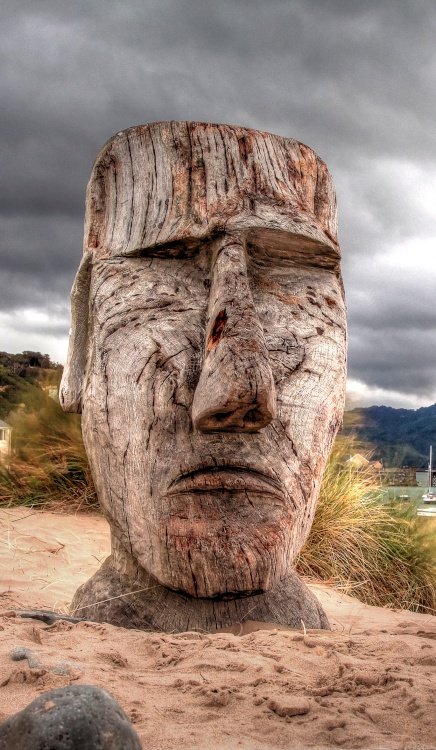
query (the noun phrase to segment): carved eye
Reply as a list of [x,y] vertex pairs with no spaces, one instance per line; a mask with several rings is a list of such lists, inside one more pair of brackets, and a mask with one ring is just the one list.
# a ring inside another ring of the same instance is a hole
[[328,270],[336,270],[338,266],[338,259],[337,252],[332,248],[323,248],[321,253],[319,242],[308,238],[277,230],[257,229],[250,234],[247,245],[250,259],[260,267],[266,267],[271,274],[276,270],[295,268],[320,268]]
[[191,259],[198,253],[198,244],[189,241],[185,242],[179,241],[180,242],[165,243],[144,248],[139,248],[129,253],[129,257],[143,257],[169,259]]

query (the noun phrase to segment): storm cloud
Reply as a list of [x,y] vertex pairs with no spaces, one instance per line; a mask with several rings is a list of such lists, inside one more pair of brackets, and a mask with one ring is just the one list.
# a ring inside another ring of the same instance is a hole
[[77,0],[73,3],[59,3],[54,0],[4,0],[0,12],[1,175],[0,180],[1,262],[0,295],[0,349],[15,351],[38,348],[62,361],[66,354],[69,290],[80,258],[85,186],[97,151],[112,134],[133,124],[170,119],[224,122],[267,130],[309,143],[329,165],[337,188],[350,332],[349,374],[351,402],[413,406],[436,401],[436,326],[434,240],[436,233],[436,101],[434,95],[436,72],[436,7],[433,0],[242,0]]

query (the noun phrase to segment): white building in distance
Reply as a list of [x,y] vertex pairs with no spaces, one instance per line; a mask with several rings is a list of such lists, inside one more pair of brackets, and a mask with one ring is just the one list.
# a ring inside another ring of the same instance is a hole
[[0,463],[6,463],[9,459],[11,452],[11,436],[12,428],[7,423],[0,419]]

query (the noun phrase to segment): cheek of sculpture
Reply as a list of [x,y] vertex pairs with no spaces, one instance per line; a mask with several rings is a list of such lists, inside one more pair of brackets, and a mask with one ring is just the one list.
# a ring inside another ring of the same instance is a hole
[[[254,299],[264,331],[277,393],[277,418],[258,433],[204,433],[193,429],[190,412],[203,356],[207,288],[204,283],[204,266],[187,275],[187,265],[148,268],[142,259],[109,263],[95,274],[92,287],[94,352],[88,379],[83,418],[84,437],[101,503],[121,544],[141,566],[165,586],[196,596],[208,597],[268,590],[283,576],[305,540],[311,524],[323,466],[314,457],[326,455],[341,411],[343,394],[343,307],[341,301],[330,307],[324,298],[341,300],[338,285],[332,274],[321,272],[314,286],[314,271],[291,274],[259,284],[253,281]],[[228,487],[214,487],[214,473],[203,488],[190,489],[191,474],[210,465],[227,471]],[[247,467],[259,472],[259,484],[243,472]],[[229,468],[240,467],[239,477],[233,477]],[[186,285],[182,296],[179,291],[182,278]]]
[[98,497],[111,528],[112,552],[95,575],[76,592],[71,609],[93,619],[124,626],[179,632],[189,629],[216,630],[252,619],[294,627],[329,628],[325,614],[292,565],[308,535],[314,515],[324,466],[343,414],[345,380],[345,312],[341,282],[335,192],[327,167],[312,149],[294,139],[223,124],[172,121],[140,125],[118,132],[97,155],[87,188],[83,256],[72,289],[71,337],[60,390],[60,401],[64,410],[82,413],[82,431]]
[[154,498],[165,488],[166,474],[165,453],[183,449],[180,438],[187,442],[190,429],[189,410],[192,389],[198,377],[198,354],[201,348],[206,293],[192,285],[184,290],[190,301],[182,310],[179,299],[181,274],[174,261],[167,271],[156,274],[145,261],[119,260],[110,264],[102,264],[95,269],[91,287],[91,301],[93,313],[93,343],[82,416],[83,435],[100,501],[106,514],[114,524],[114,532],[126,548],[148,548],[155,521]]
[[326,460],[342,418],[345,392],[345,368],[346,334],[345,307],[340,283],[334,274],[315,268],[275,269],[271,262],[269,272],[253,273],[254,298],[264,327],[277,394],[277,418],[267,427],[270,461],[275,462],[283,483],[295,501],[292,527],[287,530],[287,564],[291,565],[307,538],[312,524]]

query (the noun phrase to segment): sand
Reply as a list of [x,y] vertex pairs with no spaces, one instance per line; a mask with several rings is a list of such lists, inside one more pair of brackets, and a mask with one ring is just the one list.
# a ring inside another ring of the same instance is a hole
[[[17,608],[37,607],[66,612],[75,589],[97,569],[109,551],[108,524],[99,516],[64,516],[20,507],[0,512],[0,722],[46,690],[71,684],[94,684],[106,688],[119,702],[133,722],[144,747],[150,750],[275,750],[282,748],[362,748],[412,750],[436,748],[436,617],[365,606],[358,601],[322,585],[312,585],[329,615],[333,630],[300,632],[245,622],[231,633],[199,633],[167,634],[127,630],[106,624],[57,622],[51,626],[10,615]],[[18,647],[29,649],[25,661],[13,661],[10,654]]]

